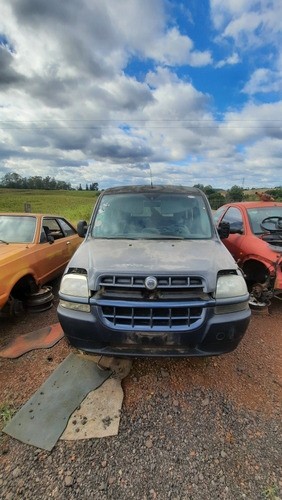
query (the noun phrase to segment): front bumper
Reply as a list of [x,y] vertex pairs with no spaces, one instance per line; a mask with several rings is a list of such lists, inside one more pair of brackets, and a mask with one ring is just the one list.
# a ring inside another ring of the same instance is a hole
[[251,312],[249,308],[236,312],[221,314],[215,314],[215,307],[206,307],[203,321],[194,328],[186,329],[166,329],[162,330],[130,328],[112,328],[101,320],[100,308],[96,305],[91,305],[91,313],[85,313],[68,309],[58,305],[58,317],[65,335],[73,347],[88,353],[111,356],[138,357],[165,357],[210,356],[231,352],[236,348],[246,332],[250,319]]

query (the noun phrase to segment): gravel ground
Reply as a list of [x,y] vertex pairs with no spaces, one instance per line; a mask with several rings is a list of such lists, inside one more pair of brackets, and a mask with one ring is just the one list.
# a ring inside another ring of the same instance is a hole
[[[71,499],[194,499],[198,500],[217,499],[238,500],[281,499],[282,482],[281,463],[281,347],[282,308],[280,303],[274,303],[269,314],[253,315],[247,335],[234,353],[216,358],[169,360],[135,360],[130,374],[123,380],[124,398],[119,433],[116,437],[69,442],[60,440],[50,453],[19,442],[2,433],[0,444],[0,498],[5,500],[46,498]],[[16,360],[2,360],[0,366],[0,393],[1,405],[17,408],[24,404],[57,365],[71,351],[63,339],[53,349],[33,351]],[[2,326],[4,341],[16,335],[57,321],[55,308],[17,321],[5,320]]]

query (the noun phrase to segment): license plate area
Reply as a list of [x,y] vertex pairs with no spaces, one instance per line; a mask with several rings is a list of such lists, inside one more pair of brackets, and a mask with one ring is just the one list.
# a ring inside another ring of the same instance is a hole
[[149,346],[162,346],[168,344],[168,334],[166,333],[162,333],[140,332],[136,332],[134,335],[137,344]]

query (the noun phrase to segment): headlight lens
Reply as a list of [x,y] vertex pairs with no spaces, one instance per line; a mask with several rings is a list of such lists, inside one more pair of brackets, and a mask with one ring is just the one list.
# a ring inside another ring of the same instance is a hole
[[63,294],[78,297],[88,298],[90,294],[89,293],[87,278],[86,276],[80,275],[70,274],[66,274],[62,279],[60,287],[60,292]]
[[66,309],[70,309],[76,311],[86,312],[89,313],[90,311],[90,305],[88,304],[84,304],[73,302],[62,300],[59,301],[60,306],[66,308]]
[[248,293],[246,283],[243,277],[238,275],[224,275],[218,277],[217,283],[216,294],[216,299],[220,299],[236,297],[243,296]]

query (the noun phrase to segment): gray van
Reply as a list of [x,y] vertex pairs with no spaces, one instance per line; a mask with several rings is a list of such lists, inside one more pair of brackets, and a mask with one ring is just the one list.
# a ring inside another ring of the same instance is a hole
[[246,331],[250,320],[249,296],[245,281],[241,271],[221,240],[229,234],[228,225],[223,225],[216,230],[208,200],[200,189],[177,186],[125,186],[107,189],[98,197],[89,225],[84,221],[78,222],[78,233],[84,239],[67,266],[60,285],[58,315],[62,327],[71,345],[88,353],[104,355],[133,357],[152,356],[200,356],[217,355],[229,352],[236,348]]

